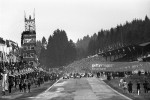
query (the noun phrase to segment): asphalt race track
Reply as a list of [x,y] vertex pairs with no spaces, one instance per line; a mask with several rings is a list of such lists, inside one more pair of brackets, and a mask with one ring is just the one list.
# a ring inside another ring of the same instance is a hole
[[74,78],[68,79],[61,79],[57,81],[58,82],[54,84],[50,87],[49,87],[43,92],[35,96],[32,96],[24,98],[24,100],[131,100],[131,99],[119,93],[111,88],[107,85],[101,80],[94,77],[90,78],[84,78],[72,79]]

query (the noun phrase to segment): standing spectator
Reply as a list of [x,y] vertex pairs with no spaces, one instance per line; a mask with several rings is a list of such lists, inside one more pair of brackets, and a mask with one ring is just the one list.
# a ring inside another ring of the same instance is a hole
[[21,89],[23,88],[22,81],[20,79],[19,88],[20,92],[24,91]]
[[17,80],[16,76],[14,80],[15,87],[16,89],[17,84]]
[[147,93],[148,93],[148,82],[145,80],[144,84],[143,82],[144,92]]
[[40,78],[38,78],[37,81],[39,88],[40,86]]
[[121,86],[122,88],[123,80],[121,77],[119,84],[119,88]]
[[9,81],[8,79],[9,85],[9,93],[11,93],[11,90],[13,85],[13,81],[10,75],[9,77]]
[[107,80],[111,80],[111,77],[110,73],[108,73],[107,78]]
[[26,92],[26,85],[27,87],[26,83],[26,79],[23,84],[24,92]]
[[140,82],[137,82],[137,92],[139,96],[140,90]]
[[131,81],[128,83],[128,89],[129,93],[132,93],[132,85],[133,85]]
[[100,73],[98,71],[97,75],[98,79],[100,77]]
[[30,80],[28,80],[28,90],[30,93],[30,89],[31,85]]
[[126,93],[127,87],[127,83],[124,79],[123,83],[123,87],[124,93]]

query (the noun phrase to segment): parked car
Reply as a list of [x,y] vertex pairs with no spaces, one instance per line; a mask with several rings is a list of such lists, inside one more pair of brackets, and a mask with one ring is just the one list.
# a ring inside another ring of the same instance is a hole
[[93,74],[92,73],[88,73],[88,77],[93,77]]
[[74,78],[74,74],[72,72],[70,75],[70,78]]
[[77,78],[81,78],[81,75],[78,73],[76,73],[75,76]]
[[82,73],[80,74],[82,78],[83,77],[85,76],[85,73]]
[[64,75],[63,78],[64,79],[69,79],[69,76],[68,75]]

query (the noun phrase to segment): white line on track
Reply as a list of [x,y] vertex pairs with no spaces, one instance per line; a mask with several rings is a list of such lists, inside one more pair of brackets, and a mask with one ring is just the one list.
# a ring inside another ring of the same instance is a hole
[[[61,78],[58,80],[51,86],[49,88],[40,94],[42,94],[48,92],[53,86],[59,82],[62,78]],[[35,97],[27,97],[33,99],[37,99],[42,98],[37,96]]]
[[[132,99],[126,96],[121,93],[120,93],[112,88],[108,85],[102,80],[103,83],[107,85],[105,86],[107,86],[116,93],[120,95],[129,100],[133,100]],[[99,80],[98,78],[99,82],[101,81]]]
[[54,86],[54,85],[58,83],[58,81],[59,81],[63,78],[61,78],[58,80],[51,86],[46,90],[44,91],[47,92]]

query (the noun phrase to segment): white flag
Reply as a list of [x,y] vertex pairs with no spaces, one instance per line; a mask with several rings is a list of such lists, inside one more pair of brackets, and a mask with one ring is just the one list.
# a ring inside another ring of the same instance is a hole
[[2,82],[2,91],[8,90],[8,74],[4,73],[6,74],[2,74],[3,77]]

